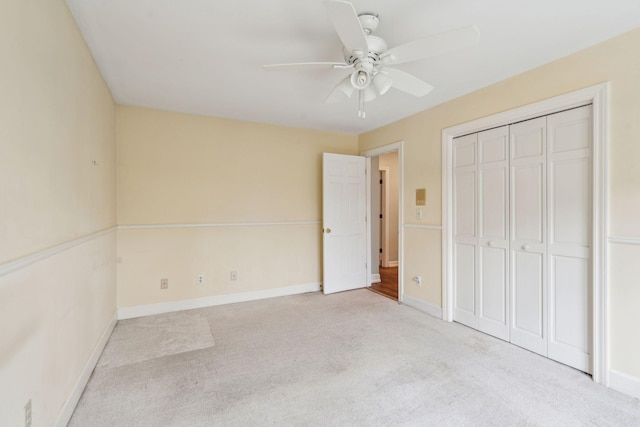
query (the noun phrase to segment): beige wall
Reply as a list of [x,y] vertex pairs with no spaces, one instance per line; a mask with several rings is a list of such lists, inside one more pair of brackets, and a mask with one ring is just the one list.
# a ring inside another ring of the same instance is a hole
[[[640,30],[636,30],[601,44],[400,121],[360,136],[359,143],[361,152],[400,140],[405,141],[405,224],[415,224],[412,191],[427,185],[427,200],[423,224],[441,226],[441,129],[607,81],[611,82],[610,103],[610,203],[609,208],[611,236],[640,239],[640,180],[640,145],[638,141],[640,133],[640,58],[637,54],[640,44]],[[612,368],[640,378],[640,335],[631,331],[631,325],[640,325],[640,293],[637,279],[640,275],[640,264],[623,263],[638,249],[632,245],[611,245],[609,296],[610,355]],[[407,256],[405,267],[405,288],[410,295],[418,297],[429,303],[441,306],[441,274],[439,265],[434,265],[427,257],[430,252],[436,259],[440,257],[440,232],[405,228],[405,254],[423,253],[424,257]],[[417,274],[427,278],[422,288],[410,287],[409,279]]]
[[[125,228],[118,231],[118,299],[120,308],[209,296],[230,294],[321,282],[321,152],[357,154],[357,136],[322,132],[122,106],[118,108],[118,225],[174,225],[160,228]],[[160,290],[160,278],[169,278],[169,290]],[[205,284],[197,285],[196,280],[199,274],[205,275]],[[230,271],[238,271],[238,281],[230,281]],[[185,224],[202,225],[194,228],[180,227]]]
[[98,341],[115,314],[115,233],[111,232],[74,247],[22,267],[17,265],[32,259],[24,256],[115,226],[115,104],[63,0],[3,0],[0,7],[0,215],[0,425],[13,426],[24,425],[24,404],[32,398],[33,426],[49,426],[55,422]]

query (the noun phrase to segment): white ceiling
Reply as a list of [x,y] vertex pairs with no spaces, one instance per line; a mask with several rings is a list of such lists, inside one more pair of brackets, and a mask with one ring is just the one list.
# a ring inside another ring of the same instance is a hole
[[262,64],[314,61],[343,61],[340,41],[327,16],[325,3],[319,0],[66,0],[117,103],[290,126],[358,134],[395,121],[569,54],[640,26],[640,0],[353,0],[357,13],[371,12],[379,15],[380,23],[376,32],[391,47],[422,37],[475,24],[481,35],[481,42],[475,47],[396,67],[412,74],[435,86],[434,91],[421,99],[393,90],[366,105],[367,119],[357,118],[357,97],[342,104],[324,104],[329,91],[349,72],[344,70],[304,70],[266,71]]

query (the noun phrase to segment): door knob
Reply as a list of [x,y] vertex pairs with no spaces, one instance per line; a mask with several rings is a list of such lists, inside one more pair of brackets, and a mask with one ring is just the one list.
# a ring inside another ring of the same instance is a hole
[[527,250],[530,248],[530,245],[526,244],[525,243],[522,247],[522,249],[526,251]]
[[331,229],[330,228],[326,228],[325,231],[327,234],[330,233],[331,233]]
[[494,246],[494,242],[492,241],[488,241],[488,243],[487,243],[489,247],[490,247]]

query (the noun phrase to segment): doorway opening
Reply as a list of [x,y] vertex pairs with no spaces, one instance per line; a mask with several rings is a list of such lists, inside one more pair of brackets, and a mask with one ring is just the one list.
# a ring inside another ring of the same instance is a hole
[[402,245],[402,229],[400,220],[402,207],[402,143],[398,143],[361,153],[368,158],[367,164],[368,170],[368,216],[368,246],[370,250],[370,257],[369,268],[370,274],[369,289],[393,300],[402,301],[402,265],[401,261]]

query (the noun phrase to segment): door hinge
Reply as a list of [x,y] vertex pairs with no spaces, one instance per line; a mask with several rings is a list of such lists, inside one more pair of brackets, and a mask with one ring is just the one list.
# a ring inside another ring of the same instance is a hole
[[381,253],[383,253],[383,249],[381,248],[379,249],[379,253],[383,254]]
[[381,219],[383,219],[383,214],[380,214],[379,217]]
[[379,182],[382,186],[383,183],[383,180],[381,179],[380,178]]

